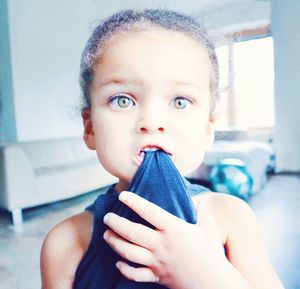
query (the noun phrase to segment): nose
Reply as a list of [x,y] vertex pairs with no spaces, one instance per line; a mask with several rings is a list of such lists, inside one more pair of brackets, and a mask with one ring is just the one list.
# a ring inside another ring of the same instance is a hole
[[146,113],[148,114],[143,113],[140,118],[137,125],[137,129],[139,133],[146,134],[146,133],[151,134],[160,134],[165,132],[166,130],[166,126],[164,121],[161,112],[152,110],[152,111]]
[[142,133],[148,133],[152,134],[157,133],[163,133],[165,131],[164,127],[160,126],[159,127],[155,127],[151,126],[152,127],[145,125],[144,125],[140,127],[139,132]]

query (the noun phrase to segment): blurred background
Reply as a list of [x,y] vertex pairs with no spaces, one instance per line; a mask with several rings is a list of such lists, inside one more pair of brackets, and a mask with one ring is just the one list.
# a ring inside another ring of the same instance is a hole
[[218,116],[216,142],[208,152],[202,165],[193,173],[187,177],[193,182],[207,185],[213,189],[238,196],[247,201],[256,213],[262,225],[269,253],[276,269],[287,288],[300,288],[300,224],[299,220],[300,196],[300,96],[300,55],[299,20],[300,2],[296,0],[200,0],[120,1],[78,0],[28,1],[0,0],[0,261],[0,289],[40,288],[39,265],[39,253],[43,238],[51,227],[68,216],[80,212],[111,184],[116,181],[98,163],[95,153],[85,147],[82,137],[83,129],[80,114],[79,66],[81,53],[92,30],[101,19],[121,9],[132,8],[160,8],[171,9],[191,14],[204,23],[215,41],[220,65],[221,99],[217,112]]

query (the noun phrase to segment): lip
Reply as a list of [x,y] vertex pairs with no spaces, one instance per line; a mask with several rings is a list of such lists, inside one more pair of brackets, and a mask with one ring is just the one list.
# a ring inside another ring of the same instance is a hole
[[146,144],[141,147],[141,149],[136,152],[133,158],[134,162],[137,166],[140,166],[142,163],[144,159],[145,153],[145,151],[147,148],[152,149],[159,149],[163,151],[169,155],[171,158],[172,156],[172,155],[164,146],[156,144]]
[[139,150],[138,154],[140,155],[143,151],[144,153],[147,148],[152,149],[159,149],[163,151],[169,155],[172,156],[172,154],[166,149],[162,146],[161,145],[153,144],[149,144],[142,146],[143,147]]

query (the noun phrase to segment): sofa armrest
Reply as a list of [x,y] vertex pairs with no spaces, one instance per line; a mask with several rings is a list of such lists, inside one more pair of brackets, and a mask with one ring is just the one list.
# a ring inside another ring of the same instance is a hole
[[16,210],[14,209],[22,208],[22,204],[27,203],[25,200],[32,194],[29,193],[34,191],[34,172],[30,161],[22,149],[18,144],[9,144],[1,147],[1,158],[2,174],[0,197],[0,206],[11,211]]

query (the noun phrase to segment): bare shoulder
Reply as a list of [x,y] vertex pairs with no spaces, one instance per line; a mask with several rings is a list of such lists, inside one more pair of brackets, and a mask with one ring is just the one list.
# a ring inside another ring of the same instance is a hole
[[194,200],[196,207],[201,200],[205,200],[208,208],[215,220],[216,225],[221,235],[222,241],[226,249],[226,256],[229,261],[238,271],[243,272],[243,276],[247,279],[252,286],[251,288],[274,288],[283,289],[283,286],[271,263],[267,253],[261,227],[253,211],[246,202],[236,197],[230,195],[218,193],[209,193],[197,196]]
[[220,233],[223,244],[225,244],[233,230],[239,230],[239,227],[244,228],[245,225],[257,226],[256,218],[252,210],[246,202],[234,196],[226,194],[210,192],[210,193],[201,194],[194,197],[193,199],[196,207],[203,200],[204,200],[208,208],[214,217],[215,221]]
[[[226,215],[226,220],[230,222],[244,221],[248,220],[253,222],[255,220],[255,216],[252,209],[250,207],[246,202],[239,198],[228,194],[211,192],[209,193],[201,194],[194,197],[194,200],[196,207],[202,199],[205,201],[208,207],[214,215],[221,214],[224,218]],[[240,216],[239,220],[236,219],[237,216]]]
[[84,212],[73,216],[57,224],[47,235],[43,243],[41,251],[41,262],[42,288],[45,289],[59,288],[63,289],[72,288],[72,285],[76,269],[79,263],[87,249],[91,239],[93,223],[93,216],[88,212]]

